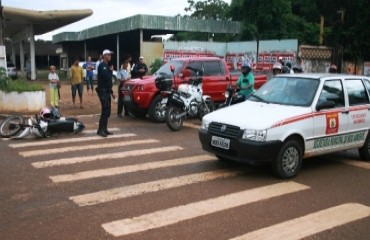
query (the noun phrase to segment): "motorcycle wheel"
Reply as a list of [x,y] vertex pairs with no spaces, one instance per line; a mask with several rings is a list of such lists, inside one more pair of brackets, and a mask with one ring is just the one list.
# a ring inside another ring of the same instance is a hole
[[182,117],[178,119],[176,119],[176,116],[182,113],[182,111],[180,108],[173,106],[168,106],[166,109],[165,120],[168,127],[173,131],[177,131],[181,129],[183,124],[184,118],[185,117]]
[[215,105],[213,101],[212,100],[208,100],[204,102],[200,105],[198,112],[198,117],[201,121],[203,117],[207,114],[214,111],[215,109]]
[[22,127],[21,123],[22,124],[24,124],[24,119],[23,117],[19,115],[14,115],[16,116],[11,116],[5,119],[4,121],[0,126],[0,136],[4,138],[8,138],[16,135],[21,131]]

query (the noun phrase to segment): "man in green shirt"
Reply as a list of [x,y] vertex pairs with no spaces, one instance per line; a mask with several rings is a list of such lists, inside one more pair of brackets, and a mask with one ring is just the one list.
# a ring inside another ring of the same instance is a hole
[[239,78],[236,83],[240,90],[238,94],[244,95],[242,96],[244,97],[243,101],[247,99],[255,90],[254,89],[254,75],[252,74],[250,65],[248,63],[244,63],[242,67],[241,68],[242,73],[241,73]]

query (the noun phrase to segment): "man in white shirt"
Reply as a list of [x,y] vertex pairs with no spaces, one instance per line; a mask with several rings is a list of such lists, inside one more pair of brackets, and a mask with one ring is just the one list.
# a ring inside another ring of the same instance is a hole
[[117,74],[117,78],[119,82],[118,87],[118,94],[117,115],[118,117],[122,117],[122,112],[124,107],[124,114],[125,116],[129,116],[128,110],[123,101],[121,90],[124,84],[124,82],[130,78],[129,76],[128,67],[128,63],[129,63],[128,59],[124,59],[124,61],[121,66]]

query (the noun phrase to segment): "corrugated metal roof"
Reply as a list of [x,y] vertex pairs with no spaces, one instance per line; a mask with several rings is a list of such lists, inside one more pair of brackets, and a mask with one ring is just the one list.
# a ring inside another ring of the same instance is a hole
[[53,36],[53,42],[58,43],[68,41],[81,41],[101,36],[134,30],[142,29],[153,30],[180,31],[195,32],[213,33],[240,34],[242,30],[241,22],[208,20],[200,20],[181,17],[154,16],[152,15],[135,15],[135,16],[127,18],[104,24],[77,32],[64,32]]

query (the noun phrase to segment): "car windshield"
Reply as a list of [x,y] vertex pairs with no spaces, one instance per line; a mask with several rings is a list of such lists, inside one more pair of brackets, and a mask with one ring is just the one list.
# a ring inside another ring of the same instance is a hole
[[311,79],[296,77],[275,77],[270,80],[263,85],[260,89],[249,98],[249,100],[254,101],[270,103],[287,105],[300,106],[310,106],[317,91],[319,84],[319,80]]
[[175,67],[175,69],[174,74],[177,75],[179,71],[183,68],[184,63],[183,61],[179,61],[173,60],[175,61],[170,61],[168,62],[156,71],[155,75],[159,75],[169,77],[173,76],[172,75],[171,68],[170,69],[171,65]]
[[16,66],[12,63],[7,63],[7,67],[11,68],[9,67],[14,67]]

